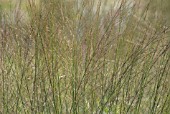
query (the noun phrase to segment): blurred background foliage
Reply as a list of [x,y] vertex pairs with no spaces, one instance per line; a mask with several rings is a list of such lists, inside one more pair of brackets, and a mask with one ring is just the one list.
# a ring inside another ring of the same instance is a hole
[[[154,16],[153,15],[158,16],[158,15],[160,16],[161,14],[162,20],[163,18],[165,22],[166,21],[169,25],[170,23],[170,0],[140,0],[138,1],[142,4],[146,4],[142,6],[146,6],[148,3],[150,7],[148,8],[150,12],[149,15],[152,15],[150,16],[151,18],[152,16],[151,21]],[[1,10],[11,10],[16,6],[17,8],[16,2],[17,4],[19,0],[15,1],[17,0],[4,0],[0,0],[0,12],[1,14]],[[26,0],[21,0],[22,6],[22,10],[24,10],[27,8],[25,7],[29,0],[28,1]],[[33,0],[37,3],[39,3],[39,0]],[[40,2],[41,2],[46,0],[40,0]],[[106,0],[108,1],[110,0]]]
[[163,4],[163,8],[162,12],[166,19],[167,19],[169,25],[170,23],[170,0],[162,0],[164,1]]
[[150,0],[150,5],[149,10],[151,13],[149,14],[161,17],[165,22],[166,20],[166,22],[169,26],[170,22],[170,0]]

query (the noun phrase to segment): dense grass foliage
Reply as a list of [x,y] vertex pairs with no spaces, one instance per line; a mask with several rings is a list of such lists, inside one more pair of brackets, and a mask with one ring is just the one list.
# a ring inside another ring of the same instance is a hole
[[[132,4],[122,0],[113,2],[112,6],[105,5],[107,1],[101,1],[85,0],[81,2],[78,0],[40,0],[39,4],[31,0],[27,0],[27,3],[24,7],[21,2],[15,9],[11,9],[8,12],[1,9],[0,22],[0,95],[0,113],[5,114],[79,114],[169,114],[170,110],[170,45],[169,27],[160,12],[153,13],[150,9],[153,0],[146,4],[142,4],[137,1]],[[116,2],[119,2],[119,7],[115,8]]]

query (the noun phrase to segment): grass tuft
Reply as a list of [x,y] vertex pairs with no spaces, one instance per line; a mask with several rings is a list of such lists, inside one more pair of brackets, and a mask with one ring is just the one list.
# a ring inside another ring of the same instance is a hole
[[170,49],[169,28],[166,23],[163,16],[158,12],[154,13],[150,9],[153,3],[151,1],[146,4],[135,1],[129,2],[124,0],[115,2],[106,1],[84,0],[81,1],[77,0],[43,0],[39,2],[35,2],[31,0],[27,0],[26,4],[20,1],[18,6],[17,3],[14,8],[7,11],[0,7],[0,34],[1,32],[0,41],[0,96],[0,113],[25,113],[29,113],[33,114],[37,113],[48,114],[134,114],[168,114],[170,110],[170,83]]

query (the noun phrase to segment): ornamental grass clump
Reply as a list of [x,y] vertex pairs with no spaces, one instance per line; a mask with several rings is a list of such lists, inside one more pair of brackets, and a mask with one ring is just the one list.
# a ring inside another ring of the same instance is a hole
[[85,0],[44,0],[37,2],[30,0],[26,2],[20,4],[15,10],[14,17],[11,13],[13,9],[3,13],[0,17],[1,20],[0,25],[1,32],[0,41],[0,73],[1,77],[0,82],[0,113],[19,113],[70,114],[141,114],[145,113],[152,114],[168,114],[170,110],[170,83],[169,85],[170,77],[170,47],[169,28],[166,24],[164,18],[161,14],[156,16],[154,21],[151,20],[152,16],[149,8],[153,1],[141,5],[140,2],[131,0],[131,2],[122,0],[110,2],[111,1]]

